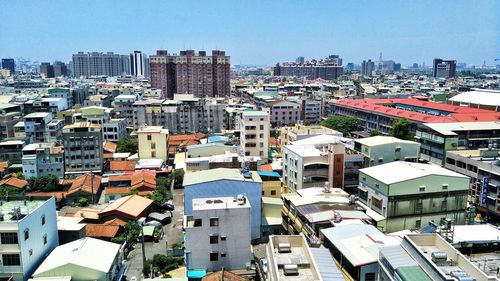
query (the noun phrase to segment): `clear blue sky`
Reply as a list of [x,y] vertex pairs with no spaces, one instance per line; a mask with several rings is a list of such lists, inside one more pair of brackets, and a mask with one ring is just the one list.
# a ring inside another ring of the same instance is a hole
[[22,57],[40,61],[70,60],[72,53],[79,51],[111,51],[126,54],[139,49],[151,55],[157,49],[166,49],[171,52],[177,52],[182,49],[209,50],[217,48],[224,50],[232,57],[232,64],[272,64],[276,62],[294,60],[298,55],[308,58],[321,58],[331,54],[339,54],[347,62],[359,63],[364,59],[378,59],[379,52],[383,52],[384,59],[393,59],[406,65],[416,62],[429,64],[434,57],[449,58],[482,66],[484,59],[489,66],[495,64],[494,59],[500,57],[500,1],[464,0],[374,1],[334,0],[272,1],[215,0],[209,1],[158,1],[54,0],[50,1],[40,0],[0,0],[0,57]]

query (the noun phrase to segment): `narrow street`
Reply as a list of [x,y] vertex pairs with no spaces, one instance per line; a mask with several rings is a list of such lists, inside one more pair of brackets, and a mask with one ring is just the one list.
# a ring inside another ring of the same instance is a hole
[[[164,235],[160,241],[156,243],[152,242],[146,242],[145,245],[146,259],[151,259],[156,254],[167,254],[167,243],[169,248],[173,244],[182,242],[183,204],[184,189],[175,189],[172,191],[173,197],[173,204],[175,205],[175,209],[173,212],[172,222],[163,226],[164,231]],[[127,266],[126,276],[128,281],[135,276],[137,280],[142,280],[142,267],[143,269],[142,248],[141,243],[134,244],[134,249],[129,253],[128,258],[125,262]]]

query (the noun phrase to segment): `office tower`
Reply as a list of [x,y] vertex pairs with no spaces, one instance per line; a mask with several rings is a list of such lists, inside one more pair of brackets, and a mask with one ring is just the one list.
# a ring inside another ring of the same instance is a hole
[[298,64],[304,64],[305,60],[306,59],[302,56],[298,56],[300,57],[297,57],[296,62]]
[[43,77],[48,78],[54,78],[54,69],[52,65],[48,62],[42,62],[40,66],[40,73]]
[[146,74],[146,56],[140,51],[134,51],[134,53],[130,54],[130,74],[137,77],[142,77],[142,78],[146,77],[145,72]]
[[73,68],[73,77],[87,76],[85,77],[94,76],[118,76],[129,73],[129,56],[116,54],[112,52],[105,53],[97,52],[86,53],[78,52],[77,54],[73,54],[72,58]]
[[401,63],[395,63],[394,66],[394,71],[400,71],[401,69]]
[[418,69],[419,67],[418,63],[413,63],[412,68],[414,69]]
[[153,88],[162,89],[162,97],[172,99],[174,94],[191,94],[197,97],[229,96],[230,92],[230,57],[225,55],[225,52],[217,50],[212,51],[212,56],[207,56],[205,51],[196,52],[192,50],[181,51],[179,55],[169,55],[166,50],[159,50],[156,55],[150,57],[151,85]]
[[3,58],[2,61],[1,67],[4,69],[8,69],[12,76],[15,72],[15,64],[14,59],[10,58]]
[[307,61],[303,63],[291,62],[279,63],[275,66],[273,70],[274,76],[292,76],[304,78],[309,79],[315,79],[319,78],[326,79],[335,79],[339,77],[343,74],[342,59],[337,55],[331,55],[324,59],[317,61],[315,60]]
[[454,78],[456,75],[456,61],[454,60],[444,60],[437,58],[435,58],[433,62],[433,77],[438,78]]
[[65,63],[60,61],[56,61],[53,63],[53,67],[54,77],[64,77],[68,75],[68,71],[67,67]]
[[65,159],[65,172],[69,174],[84,174],[90,172],[102,173],[103,163],[103,142],[102,129],[100,125],[89,123],[91,122],[85,122],[81,123],[75,123],[71,125],[64,126],[63,131],[63,139]]
[[370,59],[367,61],[363,61],[361,67],[361,74],[367,76],[371,76],[373,72],[375,69],[375,63]]

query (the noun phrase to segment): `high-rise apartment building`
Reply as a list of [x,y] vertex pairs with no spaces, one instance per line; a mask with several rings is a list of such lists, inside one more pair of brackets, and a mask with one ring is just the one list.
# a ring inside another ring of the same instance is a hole
[[156,55],[150,57],[151,82],[152,88],[162,89],[162,96],[166,98],[172,99],[174,94],[191,94],[197,97],[229,96],[230,92],[230,57],[226,56],[224,51],[214,50],[211,56],[207,56],[205,51],[196,52],[192,50],[181,51],[179,55],[169,55],[167,51],[163,50],[159,50]]
[[99,52],[93,52],[87,53],[79,52],[72,55],[73,75],[74,77],[87,76],[118,76],[129,73],[129,56],[116,54],[112,52],[103,53]]
[[134,51],[130,56],[130,74],[134,76],[141,77],[143,78],[146,77],[146,61],[147,57],[140,51]]
[[41,75],[46,78],[54,78],[54,69],[52,65],[48,62],[42,62],[40,66],[40,70],[39,70]]
[[53,63],[53,67],[54,77],[64,77],[68,75],[68,71],[67,67],[65,63],[60,61],[56,61]]
[[454,78],[456,75],[456,61],[454,60],[444,60],[437,58],[435,58],[433,62],[433,77],[438,78]]
[[2,61],[1,68],[4,69],[8,69],[12,76],[15,72],[15,63],[14,59],[10,58],[3,58]]
[[335,79],[343,74],[342,59],[337,55],[330,55],[328,58],[322,59],[318,61],[314,60],[303,62],[291,62],[279,63],[275,66],[273,71],[275,76],[287,76],[304,77],[307,79],[315,79],[319,78],[326,79]]
[[371,76],[373,72],[375,69],[375,63],[369,59],[370,60],[366,61],[364,60],[361,65],[361,74],[367,76]]

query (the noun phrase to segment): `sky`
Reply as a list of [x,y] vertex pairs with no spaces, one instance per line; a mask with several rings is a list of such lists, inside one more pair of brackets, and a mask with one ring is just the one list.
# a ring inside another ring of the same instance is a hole
[[344,63],[353,62],[358,64],[365,59],[378,59],[381,51],[385,60],[391,59],[408,66],[415,62],[431,64],[434,57],[451,59],[481,66],[485,60],[487,65],[498,64],[493,60],[500,57],[500,0],[456,0],[380,1],[292,0],[282,1],[204,0],[162,1],[96,0],[0,0],[0,57],[27,58],[38,61],[71,60],[71,54],[81,51],[110,51],[126,54],[138,49],[149,55],[162,48],[175,53],[185,49],[204,50],[221,49],[231,56],[231,64],[273,65],[278,62],[293,61],[299,56],[320,59],[332,54],[341,55]]

